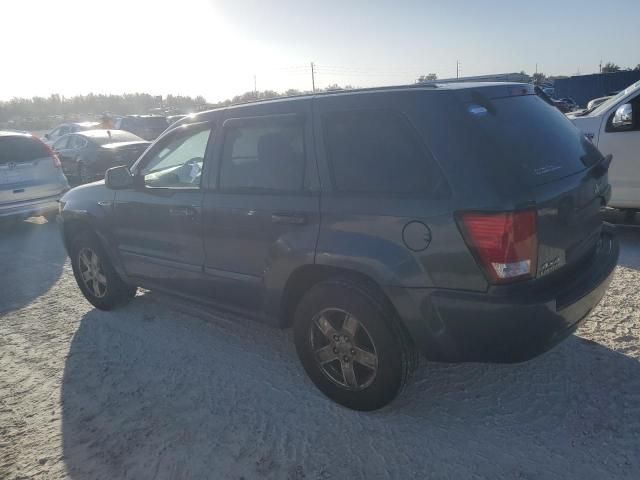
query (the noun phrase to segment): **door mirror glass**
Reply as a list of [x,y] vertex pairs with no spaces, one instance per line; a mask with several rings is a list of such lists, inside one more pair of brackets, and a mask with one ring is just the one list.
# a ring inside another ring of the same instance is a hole
[[134,182],[133,176],[129,170],[127,166],[119,166],[108,169],[105,173],[105,183],[106,187],[110,189],[117,190],[129,188],[133,186]]
[[616,111],[613,117],[612,122],[612,127],[617,130],[629,130],[633,128],[633,109],[631,104],[627,103],[619,107]]

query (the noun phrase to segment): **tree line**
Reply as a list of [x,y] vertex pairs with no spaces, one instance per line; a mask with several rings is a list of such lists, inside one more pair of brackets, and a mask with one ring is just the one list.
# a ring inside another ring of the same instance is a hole
[[[53,94],[48,97],[16,98],[6,101],[0,101],[0,128],[12,128],[29,130],[49,128],[62,121],[61,119],[77,121],[89,118],[95,118],[105,113],[121,115],[134,114],[161,113],[169,114],[178,113],[187,113],[258,100],[313,93],[308,90],[289,89],[283,92],[278,92],[273,90],[249,91],[217,103],[208,103],[202,95],[197,97],[168,95],[164,97],[141,93],[114,95],[98,94],[78,95],[70,97],[64,97],[58,94]],[[334,84],[315,91],[330,91],[354,88],[349,85],[344,87]]]

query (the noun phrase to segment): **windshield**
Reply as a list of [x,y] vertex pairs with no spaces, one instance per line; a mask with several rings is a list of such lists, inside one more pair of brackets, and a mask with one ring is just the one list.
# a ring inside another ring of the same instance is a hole
[[609,109],[610,107],[629,94],[634,91],[640,89],[640,80],[619,93],[596,107],[590,114],[598,115]]

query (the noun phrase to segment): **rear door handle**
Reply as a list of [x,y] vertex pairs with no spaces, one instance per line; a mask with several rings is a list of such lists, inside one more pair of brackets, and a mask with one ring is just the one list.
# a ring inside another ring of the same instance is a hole
[[272,223],[285,224],[301,225],[306,224],[307,218],[305,214],[292,212],[276,212],[271,215]]
[[169,210],[169,214],[172,216],[190,217],[194,217],[195,216],[197,212],[195,208],[191,207],[171,207]]

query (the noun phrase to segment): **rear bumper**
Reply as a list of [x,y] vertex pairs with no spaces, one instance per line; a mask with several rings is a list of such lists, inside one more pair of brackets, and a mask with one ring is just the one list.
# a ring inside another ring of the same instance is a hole
[[20,217],[25,217],[43,215],[59,211],[58,210],[59,200],[65,191],[63,191],[54,196],[22,201],[4,205],[0,205],[0,218],[17,216]]
[[528,360],[548,350],[576,330],[603,297],[612,279],[619,254],[619,246],[611,227],[605,227],[596,252],[568,277],[531,288],[524,284],[521,288],[503,290],[497,289],[484,293],[429,289],[391,289],[390,296],[416,344],[423,349],[428,358],[435,360],[458,362],[468,361],[510,363]]

